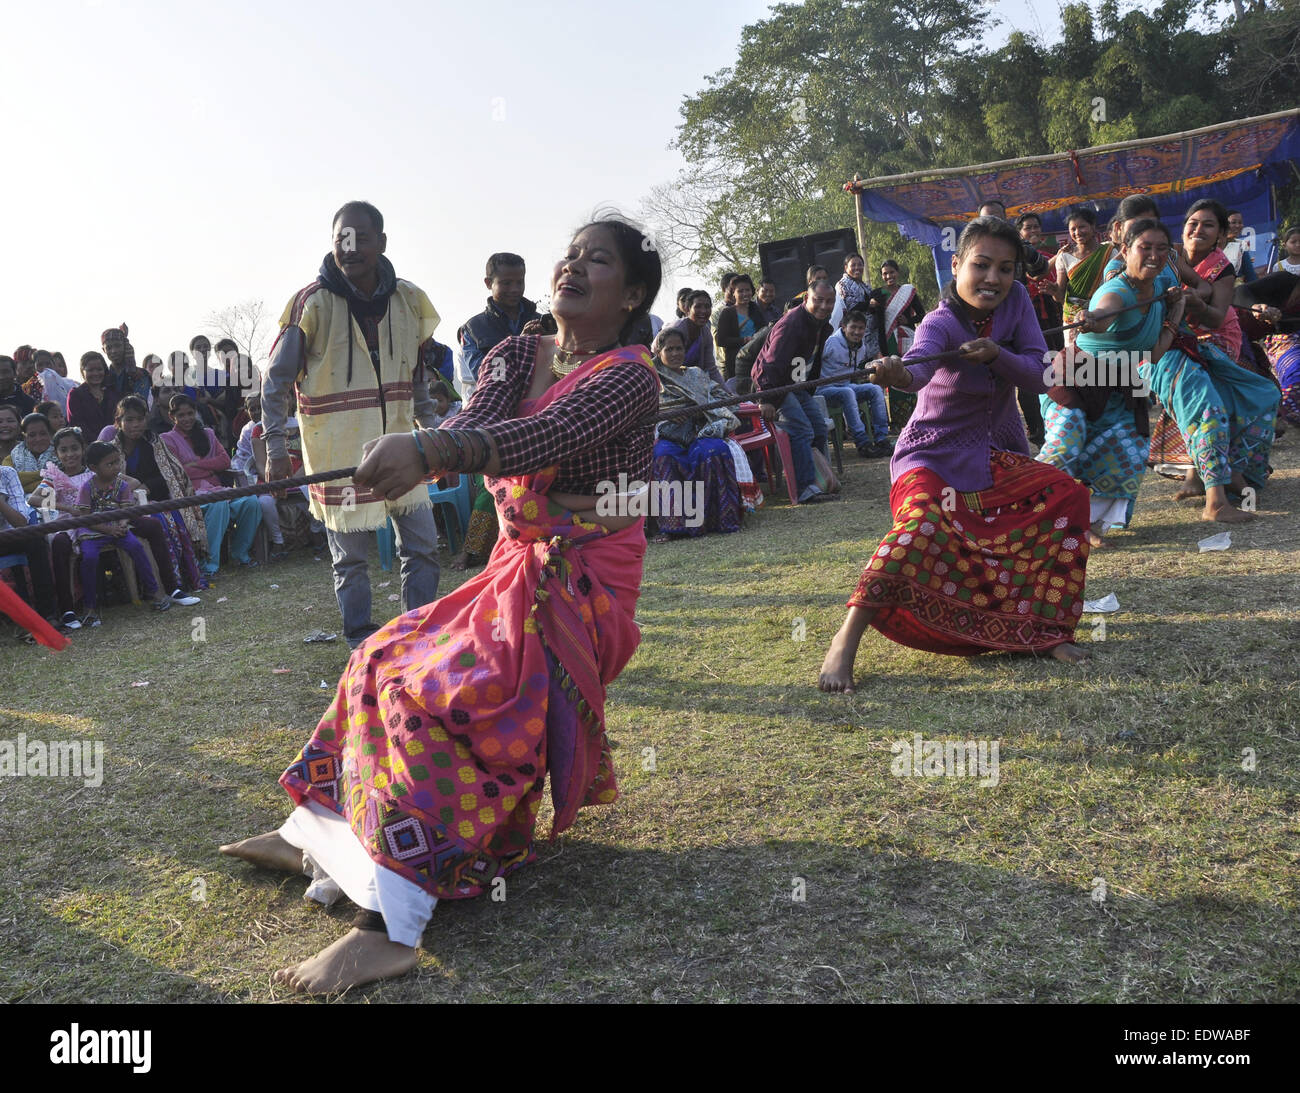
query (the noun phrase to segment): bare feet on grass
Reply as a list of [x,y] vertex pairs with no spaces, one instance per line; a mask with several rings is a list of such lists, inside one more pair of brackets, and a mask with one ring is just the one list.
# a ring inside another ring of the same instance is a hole
[[1085,531],[1085,538],[1091,549],[1097,549],[1104,546],[1105,542],[1099,522]]
[[462,571],[466,569],[468,565],[468,556],[466,551],[462,550],[453,557],[450,563],[450,568],[457,571]]
[[830,693],[855,693],[853,675],[857,649],[875,611],[855,606],[850,608],[843,624],[832,640],[822,665],[818,685],[820,690]]
[[302,851],[288,843],[276,832],[269,832],[234,843],[223,845],[219,849],[222,854],[242,859],[261,867],[296,873],[302,871]]
[[297,965],[277,971],[273,976],[274,981],[300,992],[316,994],[333,994],[377,980],[403,975],[416,966],[418,959],[417,949],[390,941],[383,931],[364,931],[354,927],[344,936],[311,958]]
[[1240,524],[1254,520],[1255,514],[1238,509],[1225,501],[1221,505],[1213,506],[1207,503],[1201,519],[1208,522],[1219,522],[1229,524]]
[[1175,493],[1174,500],[1180,500],[1204,497],[1206,492],[1203,482],[1195,470],[1190,469],[1186,472],[1183,486]]
[[[1225,487],[1216,486],[1207,490],[1205,508],[1202,514],[1202,520],[1230,524],[1240,524],[1254,519],[1254,513],[1241,510],[1232,505],[1228,499]],[[1246,488],[1245,480],[1234,474],[1233,487],[1242,491]]]
[[1090,653],[1079,646],[1069,643],[1053,647],[1050,652],[1053,658],[1069,663],[1079,663],[1090,658]]

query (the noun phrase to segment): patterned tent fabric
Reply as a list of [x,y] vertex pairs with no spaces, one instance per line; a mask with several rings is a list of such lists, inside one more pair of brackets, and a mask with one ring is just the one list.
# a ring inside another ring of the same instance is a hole
[[1064,152],[1050,160],[1018,166],[977,165],[956,174],[939,177],[920,172],[878,187],[871,179],[845,183],[845,190],[859,195],[865,218],[897,224],[904,235],[934,247],[937,267],[941,251],[951,251],[954,231],[974,217],[982,201],[996,197],[1005,202],[1010,219],[1029,211],[1039,213],[1047,232],[1064,230],[1063,216],[1070,206],[1090,202],[1106,216],[1125,195],[1147,192],[1156,200],[1164,219],[1178,219],[1195,200],[1211,196],[1240,211],[1259,237],[1274,228],[1270,188],[1292,170],[1292,162],[1300,158],[1300,109],[1281,114],[1229,122],[1210,130],[1156,138],[1135,147]]

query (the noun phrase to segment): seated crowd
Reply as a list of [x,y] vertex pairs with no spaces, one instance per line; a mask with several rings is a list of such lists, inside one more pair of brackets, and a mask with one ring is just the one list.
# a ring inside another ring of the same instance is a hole
[[[152,354],[138,367],[125,326],[104,331],[100,350],[79,357],[80,383],[68,377],[63,355],[26,346],[0,359],[0,512],[6,527],[34,526],[59,518],[201,494],[256,480],[262,467],[253,453],[232,467],[233,440],[256,431],[256,397],[247,381],[253,374],[234,342],[224,338],[215,347],[202,335],[192,341],[193,363],[185,353],[172,354],[169,367]],[[125,595],[150,601],[157,610],[197,603],[221,566],[224,548],[235,565],[253,567],[253,543],[265,523],[269,558],[282,557],[289,545],[310,545],[312,528],[300,496],[279,501],[268,496],[220,502],[28,539],[20,550],[0,551],[0,575],[50,623],[65,632],[101,625],[102,577],[110,572]],[[299,531],[291,544],[282,533],[285,522]]]

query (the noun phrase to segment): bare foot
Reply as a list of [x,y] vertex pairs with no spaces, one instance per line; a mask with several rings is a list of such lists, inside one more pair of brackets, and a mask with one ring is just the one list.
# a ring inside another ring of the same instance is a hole
[[1086,540],[1092,549],[1097,549],[1104,546],[1104,539],[1102,535],[1090,528],[1084,532]]
[[1187,470],[1183,487],[1176,492],[1173,499],[1178,500],[1205,497],[1205,488],[1203,482],[1195,470]]
[[1053,658],[1070,663],[1078,663],[1090,658],[1090,654],[1087,650],[1070,643],[1055,646],[1050,652]]
[[843,623],[833,639],[823,662],[818,685],[820,690],[831,693],[855,693],[853,676],[856,653],[862,637],[877,610],[855,606],[850,608]]
[[288,843],[277,831],[266,833],[234,843],[223,845],[219,849],[222,854],[242,859],[261,867],[296,873],[301,872],[303,863],[302,851]]
[[381,979],[403,975],[417,965],[418,957],[416,949],[390,941],[383,931],[364,931],[354,927],[344,936],[313,957],[295,966],[277,971],[273,977],[275,981],[300,992],[319,994],[332,994]]
[[467,552],[462,550],[451,559],[450,566],[453,570],[462,571],[466,569],[468,564],[468,559]]
[[850,648],[843,633],[839,632],[835,635],[823,661],[818,684],[820,690],[831,693],[855,693],[853,673],[856,651],[856,645]]
[[1240,510],[1226,503],[1215,506],[1207,505],[1201,517],[1202,521],[1217,522],[1232,524],[1241,524],[1254,519],[1255,513]]

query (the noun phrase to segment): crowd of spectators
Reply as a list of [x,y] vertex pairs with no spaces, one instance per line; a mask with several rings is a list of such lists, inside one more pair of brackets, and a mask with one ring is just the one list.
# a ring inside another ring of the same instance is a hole
[[[869,276],[865,257],[852,252],[835,273],[815,264],[806,271],[805,288],[782,306],[774,281],[731,270],[720,277],[718,302],[709,290],[682,288],[666,322],[651,314],[633,335],[649,347],[662,385],[662,409],[697,409],[656,425],[654,480],[682,488],[656,495],[689,499],[698,487],[703,509],[654,512],[647,531],[658,540],[741,530],[744,515],[763,503],[764,465],[737,441],[780,429],[788,440],[797,504],[831,500],[830,439],[840,429],[863,460],[889,458],[916,396],[870,383],[864,371],[877,357],[905,355],[928,308],[895,259],[885,259]],[[232,340],[195,335],[186,351],[137,360],[126,324],[103,331],[100,349],[80,354],[73,377],[61,353],[24,345],[0,360],[0,517],[10,526],[34,525],[57,516],[206,493],[266,480],[268,464],[260,398],[261,376]],[[224,566],[240,569],[283,558],[293,549],[324,546],[323,526],[308,512],[306,489],[226,501],[31,540],[0,560],[0,572],[41,614],[65,631],[100,625],[104,562],[134,598],[151,600],[157,610],[196,602]],[[555,323],[525,296],[526,263],[518,254],[498,252],[485,265],[486,306],[458,327],[454,349],[431,339],[421,347],[421,364],[441,422],[469,402],[494,347],[512,336],[553,334]],[[1093,207],[1079,206],[1068,215],[1064,240],[1044,233],[1040,216],[1026,212],[1013,221],[1023,244],[1016,272],[1047,332],[1076,317],[1109,254],[1108,233]],[[498,537],[496,512],[481,477],[471,478],[472,514],[453,568],[483,563]],[[1240,213],[1233,211],[1220,245],[1238,282],[1251,286],[1259,279]],[[1300,277],[1299,228],[1280,232],[1281,252],[1273,272]],[[1025,391],[1020,401],[1028,438],[1041,446],[1044,424],[1037,395]],[[284,430],[292,474],[303,468],[296,420],[289,415]],[[993,199],[980,207],[980,215],[1006,219],[1005,205]],[[754,401],[729,408],[709,408],[712,402],[746,394]],[[1059,351],[1071,335],[1048,333],[1048,346]],[[830,379],[811,390],[783,391],[792,384]],[[1288,326],[1284,344],[1264,345],[1297,354]],[[1297,401],[1294,383],[1283,408],[1289,417]],[[1276,312],[1255,303],[1254,315]]]

